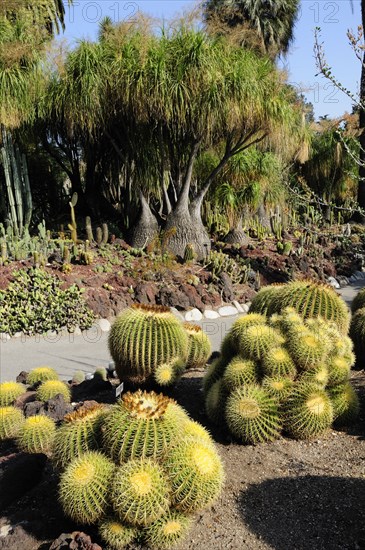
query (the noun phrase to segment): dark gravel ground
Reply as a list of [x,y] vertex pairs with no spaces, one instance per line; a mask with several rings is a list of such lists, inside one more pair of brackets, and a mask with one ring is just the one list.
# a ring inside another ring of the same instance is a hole
[[[290,550],[365,550],[365,459],[365,372],[353,372],[353,383],[358,389],[362,403],[362,412],[356,424],[347,431],[332,431],[317,440],[302,442],[283,438],[275,442],[256,446],[243,446],[231,441],[228,435],[218,431],[207,423],[202,406],[201,371],[187,374],[173,394],[177,400],[198,420],[210,428],[225,466],[226,482],[221,498],[211,509],[199,514],[189,535],[180,546],[178,550],[259,550],[263,549]],[[39,485],[0,514],[0,550],[47,550],[51,542],[63,532],[72,532],[77,527],[64,519],[57,503],[56,479],[49,468]],[[84,530],[98,543],[96,533],[89,529]],[[1,538],[9,523],[13,530]]]

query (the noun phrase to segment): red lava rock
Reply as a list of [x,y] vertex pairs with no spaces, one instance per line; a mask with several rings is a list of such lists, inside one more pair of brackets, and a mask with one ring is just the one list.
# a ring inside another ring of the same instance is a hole
[[98,544],[92,542],[91,538],[83,532],[76,531],[72,533],[63,533],[53,542],[49,548],[49,550],[58,550],[62,549],[77,550],[103,550]]
[[27,380],[27,379],[29,372],[23,371],[21,371],[16,378],[16,382],[26,384]]
[[156,285],[152,283],[139,283],[135,288],[135,299],[138,303],[147,304],[156,304],[156,296],[158,292]]
[[24,410],[24,406],[28,403],[34,402],[35,400],[36,392],[34,391],[28,391],[23,394],[19,396],[16,400],[14,404],[14,406],[19,408]]

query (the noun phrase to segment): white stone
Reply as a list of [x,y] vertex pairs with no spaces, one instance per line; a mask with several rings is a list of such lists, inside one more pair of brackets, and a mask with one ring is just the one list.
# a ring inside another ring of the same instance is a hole
[[9,334],[5,333],[0,333],[0,341],[4,342],[8,340],[10,340],[10,338],[11,338]]
[[196,308],[194,308],[186,313],[185,316],[185,320],[189,322],[194,321],[198,321],[202,320],[203,316],[201,312]]
[[205,318],[208,319],[216,319],[220,317],[220,314],[219,316],[218,312],[211,310],[205,310],[204,315]]
[[218,311],[219,315],[223,317],[233,316],[238,314],[238,310],[233,306],[224,306],[218,309]]
[[179,320],[184,321],[184,317],[183,314],[174,307],[171,307],[170,309],[174,316],[179,319]]
[[16,332],[13,336],[13,338],[18,338],[22,337],[22,334],[24,333],[20,332]]
[[111,324],[108,319],[98,319],[96,322],[96,323],[100,328],[103,332],[109,332],[111,328]]
[[82,334],[82,332],[79,326],[76,326],[73,333],[76,336],[81,336]]
[[247,304],[243,304],[242,307],[244,312],[247,313],[249,312],[250,305],[252,304],[248,303],[245,303]]
[[9,524],[4,524],[0,529],[0,538],[4,538],[10,534],[13,530],[13,527]]
[[239,313],[244,313],[245,311],[242,306],[242,305],[239,304],[236,300],[232,302],[232,305],[236,308]]
[[338,289],[340,288],[340,285],[338,281],[333,277],[329,277],[328,280],[328,284],[332,286],[333,288]]

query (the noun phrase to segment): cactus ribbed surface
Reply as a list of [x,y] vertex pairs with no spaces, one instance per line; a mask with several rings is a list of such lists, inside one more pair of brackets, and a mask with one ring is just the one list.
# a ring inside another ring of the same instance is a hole
[[107,517],[100,522],[99,527],[99,534],[111,550],[122,550],[129,544],[133,542],[138,535],[138,529],[124,524],[114,517]]
[[[254,299],[250,308],[250,312],[266,313],[270,314],[279,313],[286,307],[292,307],[304,318],[317,317],[321,317],[326,320],[335,322],[338,328],[342,334],[346,334],[348,330],[350,322],[350,316],[345,302],[338,296],[333,288],[327,285],[313,281],[295,281],[285,285],[266,287],[260,291]],[[269,291],[273,288],[272,292]]]
[[286,403],[285,425],[286,429],[290,435],[298,439],[306,439],[319,436],[324,432],[329,429],[333,421],[334,414],[332,404],[329,396],[324,389],[320,388],[317,384],[309,382],[296,385]]
[[224,388],[228,391],[232,391],[236,387],[240,385],[254,383],[258,381],[258,368],[255,362],[249,359],[245,359],[238,356],[230,361],[226,368],[224,372],[223,378],[223,382]]
[[365,354],[365,308],[361,308],[356,311],[352,318],[351,323],[349,334],[354,344],[354,349],[358,365],[363,365]]
[[328,343],[308,329],[295,337],[288,340],[288,348],[292,358],[297,366],[301,369],[311,369],[323,363],[328,353]]
[[27,377],[27,383],[32,386],[38,383],[42,383],[49,380],[59,380],[59,377],[57,373],[54,369],[47,366],[42,366],[31,370]]
[[248,327],[246,331],[239,336],[239,348],[241,356],[254,360],[261,360],[270,349],[275,346],[279,346],[284,343],[284,339],[276,329],[267,325],[255,325]]
[[59,488],[59,497],[65,514],[71,518],[75,522],[83,524],[91,524],[97,521],[103,517],[109,505],[108,499],[110,492],[110,487],[114,476],[115,466],[109,459],[100,453],[96,452],[88,452],[73,460],[68,466],[61,476]]
[[191,518],[176,511],[170,511],[170,512],[153,523],[144,531],[144,538],[149,548],[157,550],[167,550],[178,543],[187,533],[187,532],[191,526],[192,522]]
[[121,401],[116,404],[106,418],[103,428],[103,447],[105,452],[110,455],[114,462],[122,463],[130,459],[147,458],[147,457],[160,458],[170,444],[181,435],[181,418],[176,412],[178,405],[172,400],[164,395],[151,392],[147,393],[140,390],[134,393],[128,393],[124,395]]
[[359,413],[360,407],[359,399],[354,389],[348,381],[347,383],[339,385],[329,389],[329,394],[333,407],[335,424],[340,426],[348,424],[354,421],[357,417]]
[[262,366],[264,374],[270,377],[280,376],[287,377],[294,379],[297,373],[297,370],[294,363],[287,350],[283,347],[274,347],[269,349],[263,358],[262,362]]
[[257,385],[245,385],[238,388],[230,394],[227,400],[226,409],[226,421],[231,432],[239,439],[246,443],[256,444],[261,442],[273,440],[279,437],[282,425],[279,412],[278,400],[273,397],[264,389]]
[[211,346],[209,337],[206,335],[200,326],[188,323],[184,323],[184,327],[188,335],[189,341],[188,347],[188,351],[187,368],[199,368],[204,366],[207,362],[210,356],[211,352]]
[[141,459],[139,460],[131,460],[116,469],[112,486],[111,499],[114,511],[121,520],[135,526],[144,527],[149,525],[168,512],[170,505],[170,486],[169,481],[163,469],[154,461],[147,459]]
[[363,309],[365,306],[365,288],[360,290],[354,298],[351,305],[351,310],[353,314],[357,312],[359,309]]
[[165,461],[165,465],[169,476],[172,488],[172,498],[175,508],[184,512],[191,513],[210,505],[216,500],[220,493],[224,479],[224,474],[222,464],[218,454],[212,446],[201,441],[186,440],[168,450]]
[[205,407],[206,413],[209,419],[213,422],[217,424],[221,422],[224,417],[224,408],[228,393],[224,386],[222,378],[219,378],[210,388],[206,394],[205,403]]
[[230,337],[236,351],[238,351],[239,345],[239,341],[242,334],[245,333],[248,327],[258,325],[262,325],[266,323],[266,318],[264,315],[257,313],[249,313],[249,314],[241,316],[234,322],[231,328],[230,333]]
[[12,405],[16,400],[21,395],[26,392],[26,388],[23,384],[11,381],[9,382],[4,382],[0,384],[0,407],[4,407],[8,405]]
[[267,376],[262,379],[262,388],[266,390],[267,394],[276,399],[280,403],[284,402],[290,393],[293,387],[294,383],[292,379],[287,377],[279,376],[275,376],[271,377]]
[[162,363],[167,363],[177,358],[186,360],[188,351],[188,337],[182,325],[167,308],[160,306],[149,306],[136,304],[123,312],[116,320],[111,329],[109,337],[109,349],[115,363],[117,374],[121,380],[141,384],[145,383],[152,378],[155,369]]
[[47,454],[51,452],[56,431],[56,426],[53,420],[43,415],[39,415],[37,416],[31,416],[27,418],[18,433],[16,439],[19,449],[24,452],[31,453],[42,453]]
[[63,382],[58,380],[49,380],[42,383],[38,388],[36,392],[36,398],[41,401],[45,402],[49,400],[54,398],[56,395],[61,394],[66,402],[70,402],[71,398],[71,394],[70,390],[67,385]]
[[214,383],[222,377],[226,367],[225,361],[220,357],[213,361],[208,367],[204,375],[203,380],[203,389],[205,396],[209,390]]
[[8,439],[14,438],[18,433],[25,421],[23,413],[21,410],[11,406],[7,406],[3,407],[0,407],[0,441]]
[[101,427],[107,410],[104,405],[97,404],[89,408],[81,407],[76,411],[65,416],[63,424],[57,431],[54,442],[53,449],[53,461],[58,468],[63,469],[68,465],[70,461],[88,451],[96,450],[100,447]]
[[329,360],[328,367],[329,374],[328,385],[331,387],[341,384],[344,384],[350,378],[350,374],[351,366],[345,357],[335,357]]

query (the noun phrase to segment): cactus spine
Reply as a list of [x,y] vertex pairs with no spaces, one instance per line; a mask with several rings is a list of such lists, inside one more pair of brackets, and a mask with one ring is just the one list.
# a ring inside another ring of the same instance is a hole
[[36,398],[41,401],[45,402],[49,400],[54,398],[56,395],[61,394],[66,402],[70,402],[71,398],[71,393],[69,387],[65,383],[58,380],[49,380],[42,383],[38,388],[36,392]]
[[49,454],[52,448],[56,430],[55,422],[50,418],[43,415],[39,415],[37,416],[31,416],[25,420],[17,435],[16,441],[18,446],[21,451],[29,453],[40,453]]
[[25,421],[24,415],[21,410],[11,406],[7,406],[3,407],[0,407],[0,441],[8,439],[14,438],[18,433]]
[[123,396],[122,400],[115,405],[105,420],[103,428],[103,445],[104,449],[116,463],[122,463],[130,459],[146,458],[151,457],[156,459],[160,458],[170,444],[179,436],[181,429],[179,420],[171,405],[175,405],[173,400],[155,392],[144,392],[140,390],[134,393],[129,392]]
[[19,383],[10,381],[11,382],[4,382],[0,384],[0,407],[4,407],[8,405],[12,405],[16,400],[19,396],[25,393],[26,389],[24,385]]
[[188,323],[184,323],[184,327],[188,335],[189,342],[188,345],[188,351],[187,368],[200,368],[204,366],[207,362],[210,356],[211,352],[211,346],[209,338],[204,332],[200,326]]
[[115,469],[114,465],[108,458],[97,452],[88,452],[73,460],[68,466],[61,476],[59,488],[59,496],[64,512],[68,516],[74,521],[83,524],[91,524],[99,520],[105,513],[108,506],[108,498],[111,483]]
[[131,460],[116,469],[114,477],[111,495],[111,499],[114,511],[121,520],[135,526],[144,527],[149,525],[162,516],[167,513],[170,505],[169,486],[169,482],[162,468],[156,463],[148,459],[141,459],[139,460]]

